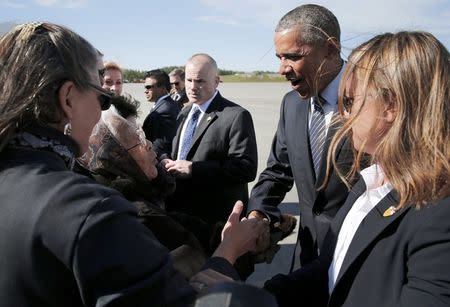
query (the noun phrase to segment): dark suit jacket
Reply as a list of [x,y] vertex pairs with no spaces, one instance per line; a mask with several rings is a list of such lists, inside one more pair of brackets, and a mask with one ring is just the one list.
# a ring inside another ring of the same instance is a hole
[[[280,212],[277,207],[282,201],[285,195],[292,187],[295,181],[297,189],[300,208],[300,225],[298,237],[300,248],[297,246],[296,255],[302,266],[317,257],[318,246],[320,246],[328,229],[330,221],[344,202],[349,191],[336,174],[332,172],[328,185],[324,190],[316,191],[323,182],[326,168],[326,159],[329,143],[337,128],[337,124],[329,127],[328,133],[322,160],[321,171],[316,182],[308,138],[308,118],[310,103],[309,99],[305,100],[301,98],[296,91],[291,91],[285,95],[281,105],[280,117],[277,130],[274,138],[266,169],[262,172],[257,183],[252,190],[247,211],[258,210],[264,212],[270,217],[272,225],[280,220]],[[338,164],[345,172],[351,164],[353,159],[350,141],[345,141],[338,146],[337,157]]]
[[[249,112],[240,106],[224,98],[218,93],[207,109],[195,131],[194,138],[186,159],[193,162],[192,169],[192,177],[185,179],[177,179],[175,193],[166,200],[166,209],[180,211],[203,218],[206,222],[213,223],[220,220],[226,220],[235,202],[241,199],[245,204],[248,199],[248,190],[247,183],[255,179],[257,168],[257,151],[255,133],[252,118]],[[186,107],[180,112],[178,129],[173,142],[172,158],[176,160],[180,141],[180,134],[185,119],[192,107]]]
[[425,306],[450,306],[450,270],[449,266],[450,252],[450,197],[437,201],[419,210],[409,207],[387,217],[382,216],[388,207],[398,205],[398,198],[393,190],[371,210],[361,223],[350,245],[343,262],[332,293],[328,296],[328,269],[332,260],[339,232],[343,222],[351,207],[366,188],[362,180],[355,185],[346,202],[333,221],[325,240],[320,257],[310,264],[286,276],[278,275],[264,285],[270,292],[275,293],[281,306],[297,306],[301,300],[301,306],[363,306],[368,307],[389,306],[404,307]]
[[[186,90],[183,90],[180,95],[180,97],[179,99],[175,101],[180,111],[183,107],[189,102],[189,100],[185,91]],[[173,95],[170,97],[174,97]]]
[[143,129],[147,139],[153,143],[153,147],[158,157],[164,154],[170,154],[172,141],[176,131],[176,121],[179,111],[177,104],[169,96],[158,102],[145,119],[143,125]]

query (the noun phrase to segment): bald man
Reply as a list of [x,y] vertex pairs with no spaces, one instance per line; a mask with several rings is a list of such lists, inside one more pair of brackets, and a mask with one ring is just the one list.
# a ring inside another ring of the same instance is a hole
[[248,200],[248,190],[247,183],[255,179],[257,168],[257,151],[255,133],[252,118],[249,112],[240,106],[222,97],[217,88],[219,81],[217,64],[213,58],[206,54],[196,54],[189,59],[185,69],[185,87],[190,104],[181,111],[178,120],[178,128],[173,143],[171,160],[167,160],[166,169],[177,177],[176,190],[173,196],[167,199],[166,206],[167,210],[176,210],[200,217],[211,226],[218,221],[225,221],[229,212],[237,200],[242,200],[245,204]]

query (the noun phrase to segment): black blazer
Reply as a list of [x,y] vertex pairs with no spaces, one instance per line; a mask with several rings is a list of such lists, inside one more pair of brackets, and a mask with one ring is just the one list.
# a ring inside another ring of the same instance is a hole
[[179,111],[177,103],[168,96],[157,103],[144,120],[142,127],[145,133],[147,139],[153,143],[153,147],[158,157],[164,154],[170,154],[172,141],[176,131],[176,121]]
[[333,258],[334,251],[341,226],[352,205],[364,192],[366,188],[363,179],[355,185],[346,202],[335,218],[326,237],[319,259],[287,276],[278,275],[264,285],[270,292],[275,293],[281,306],[295,306],[301,300],[302,306],[363,306],[367,307],[392,306],[418,307],[423,306],[450,306],[450,269],[449,265],[450,253],[450,197],[434,202],[419,210],[409,207],[384,218],[383,214],[389,207],[398,205],[398,197],[393,190],[379,202],[362,221],[350,245],[343,262],[332,293],[328,296],[328,269]]
[[[257,168],[257,150],[255,133],[252,118],[249,112],[240,106],[224,98],[218,93],[207,109],[195,131],[193,142],[190,150],[187,155],[187,160],[192,161],[192,176],[186,179],[178,178],[176,182],[176,192],[166,200],[166,209],[181,211],[202,218],[209,223],[226,220],[235,202],[241,199],[245,204],[248,199],[248,190],[247,183],[255,179]],[[173,142],[172,158],[176,160],[180,141],[180,135],[183,124],[191,108],[189,105],[180,111],[178,129]]]
[[[326,158],[330,141],[338,126],[330,126],[328,132],[323,155],[320,173],[316,182],[309,144],[308,129],[308,117],[310,105],[310,99],[302,99],[296,91],[291,91],[285,95],[282,102],[278,127],[272,145],[266,168],[261,174],[258,181],[252,190],[247,211],[258,210],[264,212],[269,216],[272,224],[280,221],[280,212],[277,207],[282,201],[285,195],[292,187],[295,181],[297,189],[300,208],[300,225],[298,237],[300,247],[296,251],[296,256],[300,258],[300,264],[304,265],[317,257],[318,246],[321,246],[331,220],[344,202],[348,193],[348,189],[333,171],[328,184],[324,190],[316,191],[324,180],[326,167]],[[350,142],[346,140],[340,144],[337,153],[337,162],[344,172],[351,165],[353,157]]]

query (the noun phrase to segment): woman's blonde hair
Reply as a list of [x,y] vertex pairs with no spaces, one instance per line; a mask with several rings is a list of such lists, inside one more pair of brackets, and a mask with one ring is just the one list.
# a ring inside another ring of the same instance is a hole
[[354,50],[351,54],[339,88],[339,108],[344,124],[333,138],[328,155],[328,173],[332,163],[343,180],[348,183],[360,169],[363,153],[355,151],[354,162],[350,171],[344,174],[336,167],[335,154],[339,143],[343,138],[351,136],[351,132],[362,108],[348,119],[344,121],[343,97],[347,80],[357,80],[357,86],[363,89],[362,105],[367,102],[365,98],[369,95],[376,95],[382,99],[371,100],[370,103],[384,103],[396,111],[396,116],[391,126],[382,138],[371,157],[372,161],[381,165],[387,179],[399,195],[399,209],[409,204],[421,207],[427,203],[448,196],[450,192],[449,178],[450,174],[450,99],[449,91],[450,57],[448,50],[430,33],[421,32],[401,32],[394,34],[388,33],[374,37]]

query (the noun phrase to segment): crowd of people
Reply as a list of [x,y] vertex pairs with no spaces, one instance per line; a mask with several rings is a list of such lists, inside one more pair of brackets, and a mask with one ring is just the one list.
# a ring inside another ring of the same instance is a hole
[[[282,99],[278,124],[266,166],[250,193],[247,185],[257,176],[257,143],[251,112],[222,96],[218,89],[219,81],[217,61],[205,52],[191,55],[184,69],[167,73],[157,68],[148,72],[144,82],[145,96],[152,106],[141,127],[137,122],[139,102],[122,91],[123,69],[114,62],[103,62],[103,54],[83,38],[66,27],[42,21],[19,25],[0,38],[0,220],[0,306],[426,306],[450,306],[450,270],[447,265],[450,254],[450,53],[430,32],[410,31],[379,34],[354,49],[346,61],[341,57],[340,26],[334,14],[322,5],[304,4],[286,13],[275,27],[274,46],[281,65],[279,71],[293,87]],[[278,206],[295,183],[300,213],[297,241],[288,274],[277,274],[259,288],[245,284],[245,278],[281,238],[292,232],[296,219],[281,213]]]

